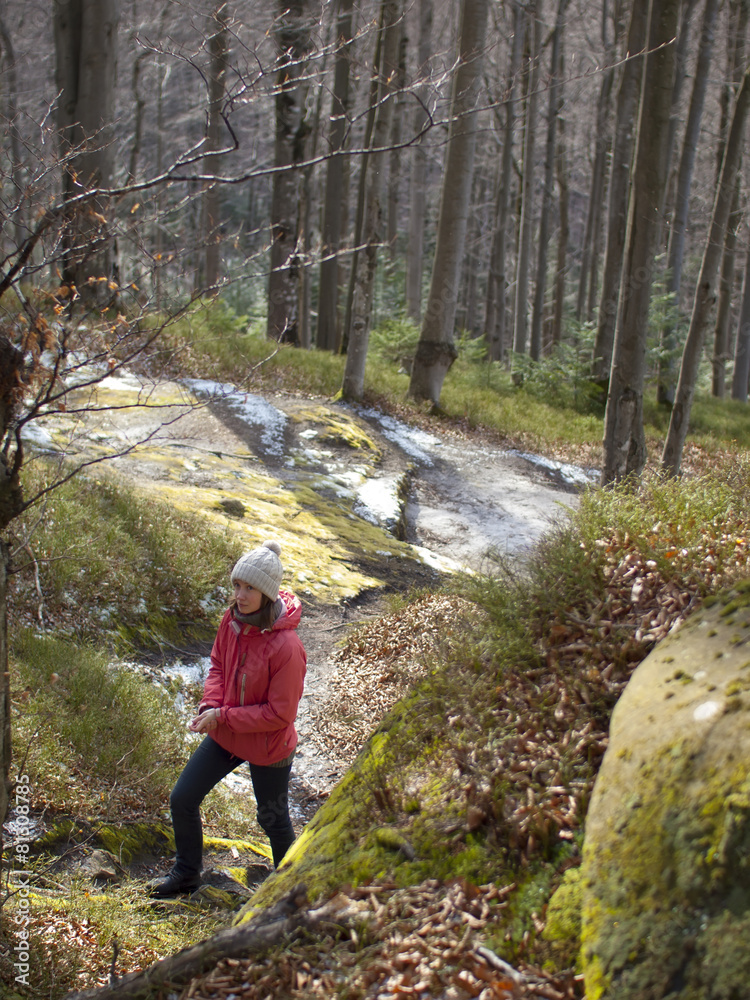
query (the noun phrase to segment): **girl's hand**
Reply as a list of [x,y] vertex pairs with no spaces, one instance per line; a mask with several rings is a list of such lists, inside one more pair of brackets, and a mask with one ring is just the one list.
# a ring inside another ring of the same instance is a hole
[[194,732],[199,733],[205,733],[217,728],[219,710],[215,708],[207,708],[191,720],[189,724],[189,729]]

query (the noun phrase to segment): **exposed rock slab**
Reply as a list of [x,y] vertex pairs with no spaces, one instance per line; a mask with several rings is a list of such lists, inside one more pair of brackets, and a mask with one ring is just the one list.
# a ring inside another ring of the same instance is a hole
[[610,743],[597,779],[587,819],[584,865],[583,955],[588,999],[655,1000],[662,997],[701,1000],[746,996],[750,975],[750,712],[750,583],[699,612],[659,645],[638,668],[612,714]]

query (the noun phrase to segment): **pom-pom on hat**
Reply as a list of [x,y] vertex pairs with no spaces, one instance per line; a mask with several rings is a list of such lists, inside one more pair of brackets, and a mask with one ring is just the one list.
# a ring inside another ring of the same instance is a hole
[[230,577],[231,581],[240,580],[257,589],[274,601],[278,598],[280,585],[283,573],[280,555],[281,548],[278,542],[274,540],[265,540],[261,546],[244,555],[238,560],[233,569]]

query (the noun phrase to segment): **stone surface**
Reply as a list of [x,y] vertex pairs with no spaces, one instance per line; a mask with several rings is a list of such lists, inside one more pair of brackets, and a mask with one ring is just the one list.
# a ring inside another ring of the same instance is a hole
[[750,971],[750,773],[750,583],[700,611],[661,643],[637,669],[611,717],[610,742],[596,783],[586,822],[582,948],[587,998],[706,1000],[747,996]]

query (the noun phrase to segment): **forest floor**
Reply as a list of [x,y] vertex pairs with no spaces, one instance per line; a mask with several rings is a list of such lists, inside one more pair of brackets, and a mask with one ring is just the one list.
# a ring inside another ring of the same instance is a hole
[[[298,719],[300,746],[295,762],[292,790],[297,821],[304,822],[345,772],[369,731],[375,727],[388,707],[403,693],[401,688],[375,699],[371,671],[360,661],[354,666],[335,654],[345,636],[356,626],[377,620],[388,610],[388,596],[436,586],[444,572],[492,570],[486,559],[521,559],[535,541],[575,504],[577,491],[596,474],[568,463],[504,448],[478,431],[419,429],[370,408],[359,408],[285,394],[259,396],[230,392],[223,385],[213,403],[155,431],[145,455],[138,450],[114,463],[118,474],[141,486],[165,475],[164,464],[153,459],[153,448],[185,455],[196,465],[196,455],[250,453],[266,474],[291,489],[305,483],[325,499],[354,490],[359,514],[382,529],[384,542],[394,530],[414,551],[411,559],[385,557],[374,567],[370,555],[357,567],[357,551],[351,552],[351,564],[377,578],[377,584],[332,602],[326,594],[303,596],[304,613],[299,632],[308,653],[308,676]],[[377,450],[377,460],[369,466],[343,436],[328,432],[328,424],[352,421],[365,430]],[[328,726],[331,677],[336,673],[338,686],[346,688],[354,733]],[[107,418],[109,435],[151,434],[142,414],[120,409]],[[191,488],[212,484],[205,469],[189,467],[179,473],[181,483]],[[217,392],[218,386],[201,382],[199,395]]]
[[[576,503],[576,493],[592,474],[566,464],[510,451],[474,432],[412,428],[372,410],[353,410],[322,400],[314,401],[331,419],[354,419],[376,441],[379,459],[366,471],[356,452],[343,441],[321,435],[321,411],[309,417],[310,400],[287,395],[266,398],[228,395],[172,424],[149,429],[142,412],[112,411],[104,431],[109,441],[153,434],[143,452],[136,450],[113,463],[118,474],[139,487],[167,477],[164,453],[184,455],[179,480],[194,491],[212,484],[198,457],[250,452],[268,475],[291,486],[314,483],[323,497],[333,496],[334,487],[355,490],[366,522],[396,530],[413,550],[413,559],[393,558],[386,551],[376,567],[369,556],[359,566],[354,552],[350,568],[378,580],[340,600],[308,594],[300,633],[308,653],[308,675],[298,723],[301,738],[291,786],[294,826],[300,830],[348,768],[371,731],[421,672],[423,646],[452,613],[451,598],[433,597],[443,575],[460,569],[480,573],[488,556],[519,560],[551,525]],[[487,923],[488,899],[498,887],[441,886],[401,893],[386,884],[351,900],[367,910],[377,947],[369,970],[364,964],[355,975],[368,977],[378,965],[389,968],[382,995],[503,998],[513,996],[569,997],[580,992],[571,974],[554,982],[537,969],[520,979],[479,949],[460,947],[467,928],[478,930]],[[338,972],[316,976],[303,954],[297,964],[280,963],[267,982],[261,979],[246,996],[333,995],[333,977],[340,983],[348,958]],[[90,952],[90,975],[80,986],[106,983],[110,955],[103,955],[78,927],[57,921],[54,931],[61,943],[72,933],[78,949]],[[226,889],[222,871],[236,862],[229,847],[207,852],[208,883]],[[194,996],[223,997],[228,992],[210,978],[191,987]],[[129,874],[144,878],[164,870],[164,860],[155,857],[134,867]],[[425,599],[393,611],[389,596],[425,592]],[[271,869],[259,857],[251,875],[262,880]],[[369,629],[365,648],[350,639],[362,627]],[[420,975],[428,977],[438,991],[419,989]],[[436,939],[420,930],[420,922],[437,926]],[[430,951],[437,939],[443,959],[437,965]],[[66,860],[79,865],[81,853],[71,852]],[[157,957],[144,951],[139,960],[145,964]],[[396,912],[402,905],[411,916],[401,920]],[[103,430],[88,428],[93,441]]]

